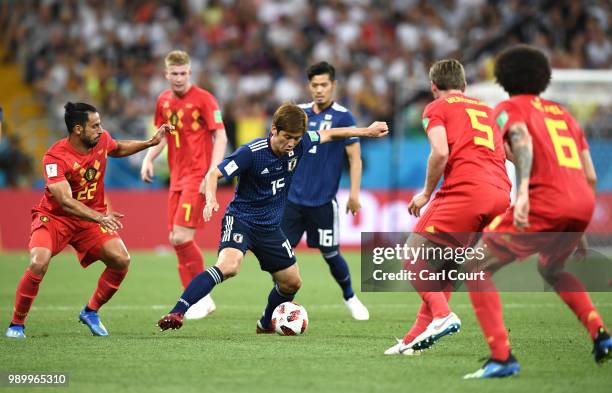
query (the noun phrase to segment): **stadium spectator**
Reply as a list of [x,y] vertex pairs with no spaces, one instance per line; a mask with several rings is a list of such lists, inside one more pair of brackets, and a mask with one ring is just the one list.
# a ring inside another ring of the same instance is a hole
[[[480,0],[439,0],[435,1],[395,0],[382,10],[380,0],[323,2],[319,0],[310,2],[267,0],[149,1],[91,0],[75,2],[23,0],[18,2],[1,2],[0,46],[4,59],[17,61],[24,70],[25,80],[33,86],[39,100],[49,111],[51,129],[61,130],[61,101],[76,100],[92,102],[106,114],[105,121],[118,125],[122,137],[143,138],[150,124],[152,101],[165,88],[162,73],[156,66],[171,48],[179,48],[192,54],[194,79],[217,97],[222,109],[233,108],[238,113],[243,102],[252,107],[248,111],[269,117],[276,106],[285,100],[303,101],[309,96],[295,70],[324,59],[336,65],[339,74],[347,76],[343,105],[354,108],[357,124],[367,124],[372,118],[404,121],[397,113],[429,88],[414,81],[426,80],[426,71],[435,60],[443,57],[456,58],[466,65],[468,84],[491,76],[491,60],[494,54],[508,45],[520,42],[545,47],[554,68],[609,69],[612,64],[612,42],[609,19],[612,5],[605,1],[521,1],[495,2]],[[405,128],[404,122],[391,127],[391,131]],[[584,129],[592,130],[586,118]],[[594,137],[608,134],[599,132]]]

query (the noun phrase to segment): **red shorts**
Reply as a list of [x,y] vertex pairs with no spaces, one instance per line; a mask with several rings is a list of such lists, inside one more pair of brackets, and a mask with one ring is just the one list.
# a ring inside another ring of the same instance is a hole
[[513,206],[503,214],[493,220],[484,230],[483,240],[492,253],[502,261],[509,262],[515,259],[524,259],[539,252],[539,263],[547,267],[552,263],[562,263],[573,253],[590,221],[590,217],[579,218],[559,217],[552,218],[535,215],[531,210],[529,217],[529,227],[520,232],[513,224]]
[[177,225],[192,228],[198,228],[203,226],[203,217],[202,215],[205,202],[205,198],[199,191],[199,184],[195,187],[190,187],[182,190],[169,192],[168,205],[168,228],[170,232],[176,224]]
[[467,184],[461,184],[440,189],[417,223],[413,231],[418,233],[436,243],[451,246],[468,246],[476,239],[475,233],[481,232],[485,226],[509,207],[510,201],[509,191],[485,183],[477,185]]
[[96,223],[79,220],[73,220],[64,218],[59,219],[55,216],[39,212],[34,212],[32,216],[31,233],[29,245],[29,249],[36,247],[43,247],[51,250],[53,256],[57,254],[64,249],[67,245],[71,245],[76,251],[80,262],[83,267],[87,267],[92,263],[100,259],[102,246],[108,241],[115,238],[120,238],[117,233],[109,233],[98,224]]

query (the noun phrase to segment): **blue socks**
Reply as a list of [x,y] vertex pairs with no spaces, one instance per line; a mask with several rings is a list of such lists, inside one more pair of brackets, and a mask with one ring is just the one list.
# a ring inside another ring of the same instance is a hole
[[296,294],[288,294],[282,293],[279,289],[277,284],[275,284],[268,297],[268,302],[264,312],[264,314],[260,320],[261,325],[264,329],[268,329],[270,326],[273,310],[279,305],[285,302],[289,302],[293,300]]
[[328,264],[332,275],[342,290],[344,299],[347,300],[355,295],[352,288],[350,274],[348,266],[345,260],[337,250],[329,253],[321,253]]
[[183,293],[181,297],[175,306],[171,311],[171,313],[180,313],[184,314],[190,306],[194,304],[198,301],[203,298],[211,292],[214,286],[222,282],[224,278],[222,273],[218,267],[212,266],[207,269],[193,278]]

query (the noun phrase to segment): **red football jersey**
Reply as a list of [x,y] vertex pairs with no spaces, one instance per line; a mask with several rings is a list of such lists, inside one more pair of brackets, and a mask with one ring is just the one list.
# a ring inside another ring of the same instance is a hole
[[547,217],[572,217],[582,219],[589,219],[594,205],[594,193],[588,183],[583,169],[580,152],[589,148],[583,132],[576,120],[560,105],[533,95],[517,95],[497,105],[494,110],[495,119],[504,135],[508,132],[509,127],[518,122],[525,123],[532,138],[533,148],[533,160],[529,187],[530,191],[530,207],[532,214],[538,214]]
[[198,187],[209,168],[212,154],[213,143],[212,132],[217,129],[224,129],[220,109],[214,96],[207,91],[196,86],[192,86],[184,96],[178,97],[169,89],[162,92],[157,101],[155,119],[155,123],[158,128],[164,123],[171,123],[176,129],[167,137],[168,145],[168,159],[170,170],[170,190],[175,191],[191,187]]
[[86,153],[79,153],[69,142],[67,137],[55,143],[46,153],[43,158],[44,176],[46,181],[45,192],[39,204],[35,206],[33,210],[54,215],[60,217],[79,219],[64,211],[48,189],[48,185],[66,180],[70,183],[73,198],[98,212],[105,213],[106,209],[104,194],[104,178],[108,153],[116,149],[117,145],[108,132],[104,130],[96,146],[92,148]]
[[446,132],[449,149],[449,156],[444,174],[443,187],[448,187],[456,184],[485,182],[509,191],[511,187],[505,168],[505,155],[502,136],[494,122],[491,108],[481,101],[466,96],[462,94],[452,94],[443,98],[439,98],[427,105],[423,113],[423,125],[427,134],[434,126],[443,126]]

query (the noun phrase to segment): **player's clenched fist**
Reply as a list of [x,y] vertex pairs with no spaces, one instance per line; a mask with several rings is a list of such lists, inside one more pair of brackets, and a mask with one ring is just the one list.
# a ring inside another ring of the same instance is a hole
[[369,131],[368,136],[371,137],[381,137],[387,135],[389,131],[388,126],[386,122],[382,122],[374,121],[368,128]]

